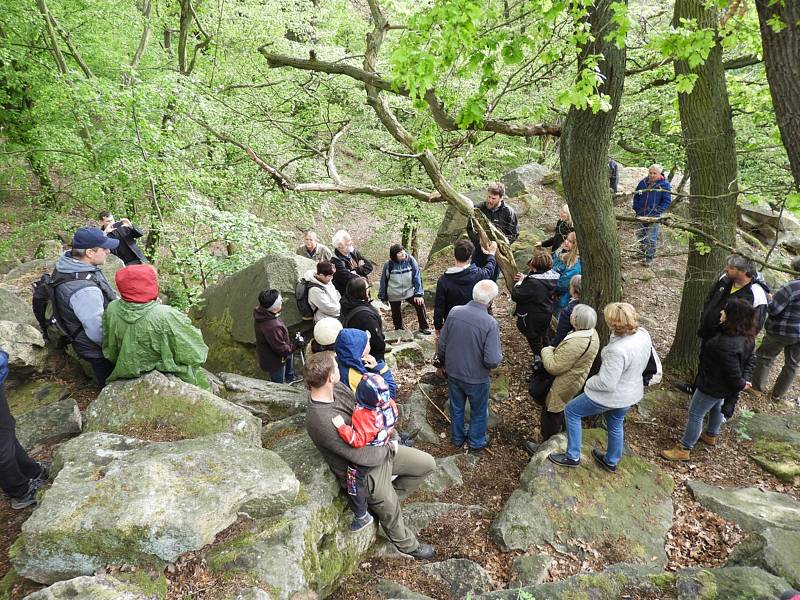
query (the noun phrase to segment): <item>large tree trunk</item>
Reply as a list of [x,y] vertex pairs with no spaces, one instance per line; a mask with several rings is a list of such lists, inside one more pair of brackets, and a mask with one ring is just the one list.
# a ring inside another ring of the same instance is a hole
[[[585,58],[591,54],[602,54],[603,59],[599,66],[606,79],[598,91],[610,96],[612,104],[610,111],[594,113],[590,110],[570,109],[562,129],[560,152],[561,172],[566,198],[574,220],[580,252],[583,277],[582,300],[600,310],[607,303],[620,300],[622,295],[619,243],[608,176],[608,146],[621,97],[624,80],[626,50],[605,39],[606,33],[611,26],[611,0],[597,0],[588,17],[595,40],[583,48],[578,67],[583,68]],[[601,323],[601,336],[608,337],[605,324]]]
[[[778,2],[767,0],[757,0],[756,4],[759,17],[766,73],[781,136],[787,151],[795,186],[800,190],[800,0],[785,0]],[[775,31],[769,23],[775,17],[785,27],[779,31]]]
[[[679,94],[679,108],[687,156],[687,168],[690,178],[690,219],[702,230],[728,245],[735,246],[736,205],[738,192],[737,163],[735,149],[735,137],[722,59],[722,49],[719,43],[714,46],[705,62],[693,71],[685,62],[675,61],[675,75],[694,73],[698,75],[693,91],[688,94]],[[712,282],[719,277],[727,251],[712,245],[710,252],[700,253],[692,244],[688,260],[676,333],[667,361],[673,369],[695,370],[698,362],[700,344],[696,332],[705,297]],[[696,19],[700,26],[717,30],[717,17],[714,8],[707,9],[703,0],[676,0],[673,24],[678,27],[682,18]]]

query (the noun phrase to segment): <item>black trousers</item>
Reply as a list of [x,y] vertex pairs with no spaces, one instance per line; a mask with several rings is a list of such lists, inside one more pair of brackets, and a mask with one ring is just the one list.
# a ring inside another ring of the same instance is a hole
[[550,314],[542,314],[530,313],[526,315],[517,317],[517,328],[526,338],[532,351],[535,356],[540,356],[542,348],[548,344],[547,335],[551,320]]
[[27,493],[29,486],[29,481],[41,475],[41,467],[33,460],[29,456],[19,443],[15,434],[15,421],[10,411],[3,386],[0,384],[0,488],[11,497],[19,498]]
[[[394,329],[397,330],[403,329],[402,308],[402,301],[389,301]],[[416,304],[413,298],[409,298],[404,301],[411,303],[415,309],[420,329],[429,329],[426,312],[424,303],[420,304]]]
[[541,441],[543,442],[556,435],[564,430],[564,412],[550,412],[543,408],[541,415],[540,423]]
[[84,358],[91,366],[95,380],[101,388],[106,385],[106,381],[114,369],[115,364],[104,358]]

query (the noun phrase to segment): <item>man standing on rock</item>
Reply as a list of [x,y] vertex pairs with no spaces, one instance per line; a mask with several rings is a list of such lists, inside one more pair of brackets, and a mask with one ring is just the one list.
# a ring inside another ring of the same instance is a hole
[[[514,210],[504,202],[505,186],[498,181],[489,185],[487,191],[487,201],[478,204],[476,208],[482,212],[490,223],[505,235],[509,244],[513,243],[519,235],[517,217]],[[469,220],[467,232],[475,247],[472,262],[481,268],[486,266],[488,261],[488,255],[481,249],[479,236]],[[491,279],[497,281],[499,274],[499,269],[496,263]]]
[[25,508],[36,504],[36,492],[47,481],[49,473],[49,463],[37,462],[31,459],[19,443],[15,434],[15,421],[10,412],[3,385],[9,373],[8,360],[8,354],[0,347],[0,488],[11,498],[11,507],[16,510]]
[[322,244],[318,243],[317,234],[313,231],[308,231],[304,238],[304,244],[297,249],[296,254],[310,259],[317,263],[324,261],[330,261],[332,254],[329,248]]
[[341,439],[332,422],[333,417],[341,416],[345,424],[350,424],[356,399],[350,389],[341,383],[334,353],[326,351],[313,354],[305,365],[305,379],[309,389],[309,399],[306,415],[306,430],[332,471],[342,489],[346,489],[348,464],[357,464],[369,470],[365,476],[369,510],[376,516],[388,538],[399,551],[416,559],[431,559],[436,554],[432,546],[418,541],[415,534],[405,525],[398,495],[406,496],[416,490],[435,467],[435,460],[427,453],[398,444],[396,439],[383,446],[368,446],[358,449],[351,447]]
[[[648,176],[639,182],[633,195],[632,207],[637,217],[644,217],[650,219],[658,219],[669,207],[672,201],[670,183],[664,178],[662,165],[654,164],[648,168]],[[637,236],[644,265],[649,265],[655,256],[660,224],[653,222],[637,222]]]
[[362,256],[360,252],[354,247],[353,241],[348,231],[339,229],[333,236],[334,253],[331,260],[335,268],[333,283],[340,295],[344,298],[348,282],[357,277],[367,278],[373,269],[373,264]]
[[103,335],[102,316],[106,306],[118,296],[100,269],[110,253],[120,245],[119,240],[106,236],[99,228],[85,227],[77,230],[72,241],[72,250],[65,252],[58,260],[51,278],[54,300],[53,311],[57,321],[68,337],[77,356],[90,364],[97,383],[103,388],[115,365],[105,358],[102,351]]
[[104,211],[99,214],[100,227],[107,236],[119,241],[119,246],[113,250],[114,254],[121,259],[126,266],[137,264],[147,264],[148,262],[142,251],[135,242],[135,239],[143,237],[143,233],[133,226],[130,220],[125,218],[115,223],[113,214],[108,211]]
[[[473,300],[464,306],[455,307],[450,313],[439,338],[438,353],[448,375],[448,392],[451,414],[451,443],[460,449],[467,440],[470,451],[474,453],[482,451],[488,442],[486,433],[488,422],[490,380],[490,370],[497,368],[503,359],[498,322],[487,311],[498,292],[497,284],[488,279],[475,284],[473,291]],[[470,404],[470,421],[468,431],[465,431],[465,405],[468,399]]]

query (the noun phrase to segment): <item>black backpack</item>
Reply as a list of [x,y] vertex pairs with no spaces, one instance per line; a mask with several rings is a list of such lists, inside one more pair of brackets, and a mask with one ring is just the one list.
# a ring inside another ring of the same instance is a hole
[[313,287],[323,288],[325,286],[301,278],[296,285],[295,294],[296,302],[298,310],[302,318],[306,320],[314,319],[315,310],[310,304],[308,298],[309,289]]
[[70,337],[66,332],[61,324],[63,321],[58,318],[55,300],[55,287],[64,281],[55,281],[52,275],[46,273],[41,276],[40,279],[32,283],[32,307],[33,313],[41,329],[44,340],[47,341],[50,339],[50,333],[55,333],[57,337],[64,337],[69,344]]

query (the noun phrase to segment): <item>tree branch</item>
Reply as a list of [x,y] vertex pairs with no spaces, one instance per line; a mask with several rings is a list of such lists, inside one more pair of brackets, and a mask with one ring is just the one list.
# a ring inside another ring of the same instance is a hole
[[87,79],[91,79],[94,77],[92,72],[87,63],[83,59],[77,48],[72,42],[71,38],[68,32],[62,28],[52,13],[48,13],[49,18],[59,35],[64,41],[74,59],[81,69]]
[[327,170],[330,178],[338,185],[342,185],[343,183],[341,178],[335,165],[335,152],[336,144],[341,137],[346,133],[350,126],[350,121],[340,128],[332,138],[328,150],[326,161]]
[[151,0],[142,0],[140,8],[144,21],[144,27],[136,50],[130,62],[131,69],[136,69],[139,64],[147,46],[152,32],[152,28],[150,20],[151,4]]

